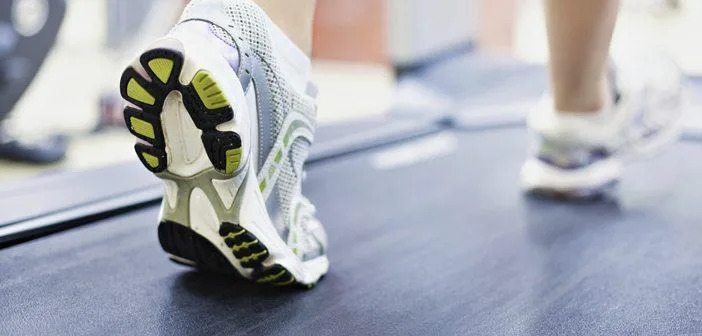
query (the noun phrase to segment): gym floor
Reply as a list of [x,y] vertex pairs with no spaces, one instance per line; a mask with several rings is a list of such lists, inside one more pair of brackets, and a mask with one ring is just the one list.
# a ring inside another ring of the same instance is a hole
[[[69,0],[68,12],[56,46],[42,70],[14,111],[10,125],[13,132],[29,139],[55,130],[75,135],[67,159],[62,163],[47,167],[40,167],[0,161],[0,181],[11,181],[56,171],[85,169],[135,159],[131,147],[134,139],[128,133],[117,129],[93,134],[89,133],[97,121],[100,96],[114,88],[121,66],[129,56],[112,54],[104,48],[104,2],[85,0]],[[406,97],[395,89],[391,69],[382,65],[317,60],[314,64],[312,77],[322,90],[319,103],[319,119],[321,124],[337,123],[384,113],[395,102]],[[624,14],[615,37],[614,54],[625,56],[633,53],[632,48],[641,44],[644,40],[673,54],[684,69],[691,74],[702,74],[702,59],[690,57],[702,53],[702,44],[686,42],[685,37],[692,38],[690,32],[701,30],[702,3],[685,1],[685,12],[669,13],[625,5]],[[517,16],[514,53],[519,59],[533,63],[544,63],[546,47],[539,0],[525,0]],[[70,87],[71,90],[56,89]]]

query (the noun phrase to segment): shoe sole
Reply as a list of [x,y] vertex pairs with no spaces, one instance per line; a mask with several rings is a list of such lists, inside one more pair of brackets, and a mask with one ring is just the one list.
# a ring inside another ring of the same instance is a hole
[[[259,195],[258,184],[246,180],[255,180],[255,174],[249,165],[240,134],[233,131],[219,131],[218,126],[233,123],[235,110],[221,83],[206,68],[186,64],[185,50],[178,40],[160,43],[168,47],[153,47],[143,53],[135,63],[124,71],[120,83],[121,96],[129,103],[124,110],[124,118],[129,131],[140,140],[135,146],[136,153],[143,165],[158,177],[166,181],[167,194],[164,198],[158,234],[161,245],[174,261],[208,271],[239,275],[257,282],[278,286],[299,285],[308,288],[313,286],[329,267],[325,255],[309,265],[315,272],[305,272],[305,265],[296,265],[281,246],[287,247],[279,236],[273,246],[275,254],[262,242],[275,240],[254,224],[245,225],[239,220],[245,189],[254,186]],[[179,136],[179,130],[163,118],[169,114],[182,113],[184,109],[195,128],[201,132],[199,139],[206,154],[207,165],[198,167],[188,176],[174,173],[169,166],[182,148],[175,150],[187,142],[191,148],[193,140]],[[231,198],[226,202],[219,189],[214,187],[215,181],[226,186]],[[209,226],[200,222],[200,213],[211,213]],[[189,206],[177,205],[170,208],[169,203],[187,202]],[[199,199],[199,210],[193,205]],[[221,205],[220,201],[229,204],[230,208]],[[184,77],[190,77],[184,85]]]

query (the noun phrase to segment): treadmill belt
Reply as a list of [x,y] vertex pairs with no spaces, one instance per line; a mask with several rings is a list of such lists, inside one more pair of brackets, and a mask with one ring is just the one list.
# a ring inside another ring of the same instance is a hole
[[416,78],[429,87],[464,106],[472,106],[529,100],[540,97],[543,93],[547,83],[547,72],[543,66],[526,64],[520,61],[508,58],[502,59],[478,53],[470,53],[440,62],[415,74]]
[[169,262],[157,243],[155,222],[159,209],[152,207],[6,248],[0,255],[0,334],[83,334],[251,335],[272,334],[301,335],[449,335],[686,334],[702,332],[702,214],[695,206],[702,198],[702,162],[698,143],[681,143],[659,158],[634,165],[623,181],[618,199],[574,204],[528,198],[518,191],[518,172],[526,150],[524,128],[468,133],[446,132],[387,148],[348,156],[309,167],[305,189],[316,205],[329,234],[331,271],[313,291],[276,291],[229,278],[197,272]]
[[[73,171],[50,174],[0,186],[0,229],[0,248],[11,245],[67,228],[85,224],[103,218],[105,214],[129,211],[139,207],[157,202],[162,195],[162,186],[159,180],[146,170],[134,156],[133,161],[85,171]],[[398,118],[384,115],[340,124],[326,125],[318,129],[315,142],[311,149],[306,167],[343,156],[373,148],[382,147],[439,132],[445,127],[436,120],[428,118]]]

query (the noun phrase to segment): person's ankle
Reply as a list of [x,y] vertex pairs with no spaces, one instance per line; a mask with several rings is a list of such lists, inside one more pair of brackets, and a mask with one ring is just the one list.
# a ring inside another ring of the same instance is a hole
[[554,94],[554,108],[558,113],[571,114],[585,114],[590,115],[599,114],[606,110],[610,110],[614,103],[613,91],[606,82],[597,89],[589,91],[583,90],[573,90],[565,94]]
[[558,113],[567,114],[599,114],[606,106],[605,102],[606,100],[602,97],[591,99],[584,99],[581,97],[576,97],[569,99],[556,99],[554,107]]

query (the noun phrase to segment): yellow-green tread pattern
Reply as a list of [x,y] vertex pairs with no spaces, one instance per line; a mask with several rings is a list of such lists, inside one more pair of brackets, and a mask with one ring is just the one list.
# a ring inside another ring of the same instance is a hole
[[155,139],[155,133],[153,125],[148,122],[138,118],[134,117],[130,117],[130,126],[133,131],[141,135],[150,139]]
[[256,240],[248,242],[240,243],[242,244],[232,246],[231,249],[234,251],[238,251],[249,248],[249,247],[259,243],[259,242],[256,238]]
[[258,283],[264,283],[277,286],[283,286],[290,285],[296,283],[296,279],[294,277],[287,269],[283,267],[279,264],[275,264],[266,269],[253,274],[253,278],[254,277]]
[[127,95],[133,99],[146,104],[151,105],[155,105],[155,99],[153,95],[152,95],[145,89],[132,77],[127,84]]
[[240,163],[241,157],[241,152],[242,154],[241,148],[236,148],[234,149],[230,149],[225,152],[226,160],[225,173],[230,174],[234,173],[238,168]]
[[290,278],[288,281],[277,283],[272,284],[275,286],[287,286],[292,284],[296,281],[293,277],[290,277]]
[[174,61],[169,59],[163,58],[157,58],[148,62],[148,66],[154,73],[162,83],[166,83],[170,77],[174,67]]
[[259,260],[260,257],[268,255],[268,251],[262,251],[257,253],[253,253],[249,255],[244,257],[238,258],[239,260],[242,264],[247,263],[248,263]]
[[225,244],[231,249],[234,256],[243,268],[252,268],[251,278],[259,283],[264,283],[276,286],[286,286],[298,283],[290,271],[279,264],[269,265],[263,264],[270,255],[268,251],[255,236],[240,225],[227,222],[222,222],[219,231],[219,235],[224,238]]
[[238,236],[243,234],[247,232],[247,231],[242,229],[236,232],[231,232],[227,234],[224,238],[236,238]]
[[229,104],[220,87],[208,71],[201,70],[193,77],[192,85],[206,108],[212,110],[227,107]]
[[263,277],[257,280],[257,282],[262,283],[270,282],[276,280],[284,275],[288,273],[287,270],[282,270],[277,273],[272,275],[266,276]]
[[159,160],[157,157],[145,152],[141,154],[147,164],[153,168],[155,168],[159,166]]

